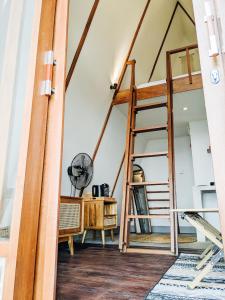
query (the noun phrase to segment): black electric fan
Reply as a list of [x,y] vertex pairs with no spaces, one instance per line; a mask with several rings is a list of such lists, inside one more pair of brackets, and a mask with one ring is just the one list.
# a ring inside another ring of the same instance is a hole
[[84,153],[80,153],[74,157],[70,165],[67,170],[72,186],[71,187],[71,196],[72,194],[72,187],[74,187],[74,191],[73,194],[75,197],[76,193],[76,190],[80,190],[79,197],[82,197],[83,192],[85,188],[89,185],[93,177],[93,162],[91,158],[88,154]]

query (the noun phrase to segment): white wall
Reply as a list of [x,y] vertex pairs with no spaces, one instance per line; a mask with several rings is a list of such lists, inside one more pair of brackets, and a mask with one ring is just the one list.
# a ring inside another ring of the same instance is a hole
[[204,120],[202,121],[198,121],[190,122],[189,124],[190,130],[191,142],[193,161],[194,173],[195,185],[208,185],[211,183],[209,182],[214,182],[213,166],[211,154],[207,153],[207,150],[210,144],[208,128],[207,122],[208,121]]
[[[145,4],[144,0],[137,1],[133,0],[113,1],[101,1],[98,7],[91,27],[77,64],[75,72],[73,76],[66,94],[65,111],[64,143],[62,169],[62,194],[66,195],[70,195],[70,182],[67,173],[67,168],[71,162],[74,156],[80,152],[86,152],[92,156],[99,135],[108,109],[113,95],[109,88],[111,83],[116,80],[118,76],[126,55],[136,27]],[[112,187],[121,161],[125,146],[125,138],[127,121],[126,116],[116,108],[114,108],[101,146],[98,153],[94,166],[94,179],[86,191],[91,191],[91,184],[97,184],[107,183]],[[76,48],[93,1],[86,1],[85,6],[82,0],[70,1],[69,39],[68,50],[68,67],[70,64]],[[121,175],[115,195],[119,203],[119,213],[122,194],[122,173]],[[126,15],[126,22],[124,22],[124,15]],[[133,9],[126,9],[131,6]]]
[[[183,137],[175,137],[175,161],[176,183],[176,188],[177,200],[178,208],[193,208],[193,200],[192,189],[194,182],[191,148],[190,147],[190,139],[187,135]],[[141,164],[145,171],[146,179],[148,181],[168,181],[168,159],[165,157],[160,157],[156,158],[143,159]],[[167,139],[160,139],[158,140],[149,140],[149,141],[146,147],[145,152],[167,151]],[[152,223],[153,226],[169,226],[168,221],[164,220],[153,220]],[[188,226],[188,224],[182,220],[179,221],[180,226]],[[162,202],[159,202],[151,206],[163,206]],[[159,194],[156,199],[164,198],[166,194],[163,196]],[[155,194],[153,198],[156,198]],[[159,189],[157,186],[157,190]]]
[[[207,150],[210,144],[209,134],[208,129],[208,125],[206,119],[201,121],[189,122],[191,140],[191,144],[193,160],[194,176],[195,184],[196,186],[203,185],[210,185],[210,182],[215,182],[214,177],[212,158],[211,153],[208,153]],[[209,193],[203,193],[202,198],[202,202],[203,208],[217,208],[218,206],[217,197],[216,192],[211,192]],[[220,229],[219,218],[218,214],[211,213],[207,213],[203,215],[212,225],[219,229]]]

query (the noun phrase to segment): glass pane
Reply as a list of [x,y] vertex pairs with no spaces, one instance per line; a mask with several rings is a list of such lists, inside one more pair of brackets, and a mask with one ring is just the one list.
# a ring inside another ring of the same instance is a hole
[[4,0],[0,1],[0,40],[0,77],[1,75],[3,59],[3,54],[5,49],[5,45],[7,33],[8,23],[9,19],[9,15],[11,0]]
[[[16,196],[16,184],[18,177],[18,166],[21,143],[21,138],[23,134],[23,124],[25,105],[26,87],[28,76],[28,70],[32,36],[32,24],[34,12],[34,1],[25,0],[16,2],[17,1],[2,0],[0,6],[0,16],[4,16],[0,21],[0,71],[0,110],[1,114],[0,127],[1,153],[0,158],[0,238],[9,238],[13,201]],[[22,14],[19,13],[15,14],[15,11],[22,11]]]
[[4,257],[0,257],[0,300],[2,299],[3,287],[4,276],[5,270],[5,259]]

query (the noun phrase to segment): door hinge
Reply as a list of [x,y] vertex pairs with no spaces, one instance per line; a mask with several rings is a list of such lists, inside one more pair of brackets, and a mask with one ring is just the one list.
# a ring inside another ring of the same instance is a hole
[[51,96],[53,93],[54,95],[54,89],[52,88],[53,72],[53,67],[55,64],[54,58],[54,54],[52,50],[48,50],[50,51],[46,51],[44,57],[44,74],[45,80],[42,81],[41,86],[41,95],[44,96]]
[[208,28],[209,42],[210,47],[209,52],[209,57],[215,57],[219,55],[219,48],[216,34],[217,18],[214,14],[214,9],[213,5],[214,5],[213,1],[209,0],[208,0],[206,1],[205,2],[205,7],[206,15],[204,19],[205,23],[206,23]]

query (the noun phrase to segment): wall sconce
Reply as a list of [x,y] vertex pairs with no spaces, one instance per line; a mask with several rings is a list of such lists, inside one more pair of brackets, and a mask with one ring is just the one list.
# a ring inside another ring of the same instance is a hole
[[210,145],[207,149],[207,153],[209,153],[210,155],[211,151],[211,147]]
[[115,84],[111,84],[110,87],[111,90],[116,90],[116,89],[118,85],[117,83],[113,83]]

